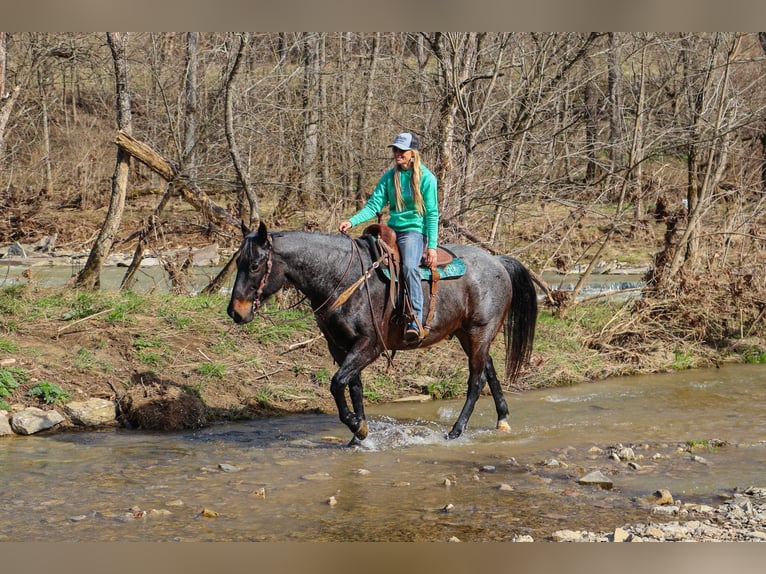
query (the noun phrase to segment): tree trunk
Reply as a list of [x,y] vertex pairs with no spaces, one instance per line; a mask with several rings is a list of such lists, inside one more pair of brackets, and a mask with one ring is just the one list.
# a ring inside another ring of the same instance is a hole
[[305,204],[317,194],[318,133],[319,125],[318,81],[321,70],[319,58],[319,33],[306,33],[303,44],[303,74],[302,97],[303,131],[301,162],[301,177],[299,187],[299,195],[301,202]]
[[586,164],[585,181],[586,185],[590,185],[595,181],[597,173],[596,154],[597,129],[597,95],[592,60],[590,53],[586,53],[583,58],[584,87],[583,102],[583,108],[585,123],[585,144]]
[[[111,197],[107,215],[100,232],[92,248],[87,262],[75,281],[75,287],[93,290],[100,288],[100,273],[104,259],[108,256],[121,221],[124,208],[130,164],[130,156],[122,148],[118,148],[115,169],[112,179]],[[107,36],[107,42],[111,50],[115,72],[117,125],[128,134],[132,131],[131,100],[128,88],[128,67],[126,51],[129,33],[109,32]]]
[[242,160],[236,137],[234,126],[234,112],[233,108],[234,86],[249,39],[249,34],[237,34],[238,42],[235,56],[227,77],[225,87],[225,129],[229,152],[240,185],[244,191],[247,202],[247,212],[240,213],[241,221],[247,221],[250,228],[254,229],[256,224],[260,219],[259,209],[257,196],[250,183],[246,168]]
[[360,209],[367,195],[363,187],[365,168],[369,146],[369,125],[372,109],[375,81],[380,49],[380,33],[376,32],[373,36],[372,43],[369,54],[369,63],[366,72],[366,88],[359,135],[360,139],[358,156],[359,162],[355,179],[354,200],[355,209]]
[[53,181],[51,151],[50,132],[50,122],[48,110],[48,97],[46,85],[47,81],[45,77],[51,70],[44,70],[40,67],[37,75],[42,114],[41,120],[42,124],[42,128],[44,155],[45,185],[48,194],[52,194],[55,190]]
[[198,54],[199,32],[188,32],[186,38],[185,95],[184,122],[184,138],[183,151],[181,159],[181,170],[188,174],[191,179],[196,179],[196,158],[195,151],[197,111],[197,86]]
[[621,57],[621,51],[618,33],[611,31],[608,35],[609,49],[607,57],[607,95],[609,103],[609,142],[610,178],[613,176],[620,159],[620,143],[622,132],[621,96],[622,80],[622,71],[620,67]]

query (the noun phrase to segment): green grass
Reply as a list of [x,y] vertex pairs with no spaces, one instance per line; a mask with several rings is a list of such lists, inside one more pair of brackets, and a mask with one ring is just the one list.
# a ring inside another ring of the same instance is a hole
[[0,368],[0,410],[9,410],[9,405],[5,398],[11,396],[12,392],[29,379],[28,375],[25,370],[18,368],[10,367],[12,368]]
[[56,404],[65,402],[71,396],[59,386],[55,384],[42,381],[40,381],[33,386],[27,393],[28,396],[33,397],[37,397],[46,404]]
[[195,371],[199,374],[207,378],[215,378],[221,380],[225,379],[226,371],[226,365],[222,363],[212,362],[208,362],[200,364],[196,367]]
[[257,318],[244,326],[243,329],[251,336],[255,337],[258,343],[271,343],[287,341],[294,338],[298,334],[312,332],[317,328],[312,314],[299,309],[282,310],[273,305],[269,305],[264,311],[263,318]]
[[11,341],[0,337],[0,352],[6,352],[10,353],[15,352],[19,350],[19,346]]
[[0,314],[5,315],[16,315],[25,307],[26,285],[22,284],[18,284],[16,285],[11,285],[0,288]]

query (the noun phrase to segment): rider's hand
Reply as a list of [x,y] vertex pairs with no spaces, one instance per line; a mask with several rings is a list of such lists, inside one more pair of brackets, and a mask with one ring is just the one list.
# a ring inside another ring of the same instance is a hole
[[427,266],[431,267],[436,265],[437,259],[437,250],[429,247],[426,251],[426,262]]
[[352,227],[352,225],[349,221],[345,220],[347,221],[343,221],[340,223],[338,228],[341,233],[344,233]]

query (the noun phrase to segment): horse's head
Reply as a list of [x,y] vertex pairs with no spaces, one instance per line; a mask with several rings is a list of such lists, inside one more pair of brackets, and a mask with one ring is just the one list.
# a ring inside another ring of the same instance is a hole
[[253,318],[253,311],[258,309],[262,302],[262,297],[266,298],[272,293],[264,290],[269,280],[272,267],[272,246],[265,224],[261,222],[257,231],[246,235],[241,245],[237,263],[237,273],[235,281],[227,311],[228,315],[238,324],[250,322]]

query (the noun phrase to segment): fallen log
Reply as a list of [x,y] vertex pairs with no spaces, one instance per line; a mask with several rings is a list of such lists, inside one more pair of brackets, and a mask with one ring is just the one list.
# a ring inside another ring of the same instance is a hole
[[215,203],[184,174],[180,172],[178,166],[165,158],[144,142],[137,140],[122,130],[119,130],[115,139],[115,144],[127,153],[148,167],[174,186],[182,198],[205,216],[207,220],[220,225],[228,225],[240,229],[240,220],[231,215],[228,211]]

